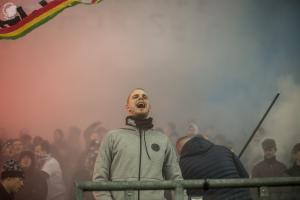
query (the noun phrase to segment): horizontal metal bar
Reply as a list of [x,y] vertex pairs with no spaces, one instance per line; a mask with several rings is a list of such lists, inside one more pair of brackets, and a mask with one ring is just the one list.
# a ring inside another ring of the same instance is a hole
[[85,191],[90,191],[113,190],[155,190],[174,189],[177,187],[182,187],[186,189],[199,188],[207,188],[205,189],[214,188],[229,188],[250,187],[273,186],[289,186],[300,185],[300,177],[278,177],[276,178],[266,178],[238,179],[209,179],[205,180],[201,179],[197,180],[190,180],[168,181],[104,181],[94,182],[90,181],[82,182],[77,183],[77,187]]
[[114,190],[136,190],[140,189],[149,190],[154,190],[171,189],[175,189],[177,185],[176,181],[103,181],[95,182],[88,181],[84,182],[81,182],[77,183],[77,187],[78,187],[83,190],[87,191]]

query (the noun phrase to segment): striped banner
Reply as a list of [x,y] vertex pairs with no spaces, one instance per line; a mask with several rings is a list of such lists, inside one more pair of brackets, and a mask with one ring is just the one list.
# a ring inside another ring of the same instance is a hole
[[34,29],[45,23],[54,17],[65,9],[76,5],[82,3],[89,4],[93,4],[98,3],[102,0],[53,0],[44,6],[39,9],[34,11],[30,14],[19,21],[15,24],[11,26],[5,27],[0,28],[0,39],[16,39],[21,37],[25,35]]

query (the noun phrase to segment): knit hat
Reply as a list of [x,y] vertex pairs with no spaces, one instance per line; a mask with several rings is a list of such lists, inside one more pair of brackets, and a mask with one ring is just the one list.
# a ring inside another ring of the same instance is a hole
[[8,177],[15,177],[24,178],[24,172],[19,163],[15,160],[6,160],[3,165],[1,174],[1,178],[4,179]]

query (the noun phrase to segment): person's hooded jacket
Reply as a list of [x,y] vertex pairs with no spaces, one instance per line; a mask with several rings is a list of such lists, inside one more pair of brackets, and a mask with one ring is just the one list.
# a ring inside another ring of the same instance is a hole
[[[248,178],[248,174],[239,160],[235,154],[224,146],[216,145],[201,136],[196,136],[191,139],[184,145],[182,149],[179,163],[181,168],[182,174],[184,179],[210,179],[243,178]],[[210,189],[206,191],[201,189],[195,190],[188,190],[188,195],[197,197],[198,196],[203,196],[205,200],[245,200],[251,199],[250,194],[248,189],[242,189],[239,188],[235,189]]]
[[[94,182],[95,181],[146,181],[178,180],[182,178],[175,150],[167,136],[152,129],[140,130],[133,125],[135,124],[123,128],[110,131],[103,140],[96,160],[93,177]],[[95,192],[94,194],[96,199],[107,200],[124,200],[124,192]],[[158,191],[140,191],[140,200],[164,200],[164,191]],[[137,192],[133,192],[134,200],[138,199]]]

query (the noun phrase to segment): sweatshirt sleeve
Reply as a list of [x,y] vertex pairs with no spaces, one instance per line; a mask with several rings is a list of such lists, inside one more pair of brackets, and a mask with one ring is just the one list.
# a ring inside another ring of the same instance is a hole
[[182,176],[178,161],[176,152],[174,147],[169,140],[167,143],[167,146],[165,154],[165,158],[163,168],[163,175],[166,180],[181,180],[183,179]]
[[[110,181],[110,168],[112,160],[112,144],[113,146],[112,140],[112,136],[111,134],[107,134],[107,135],[104,139],[99,149],[99,150],[94,167],[93,177],[93,181],[97,182],[100,181]],[[112,196],[110,191],[96,191],[98,192],[93,192],[93,194],[96,200],[112,200]]]

